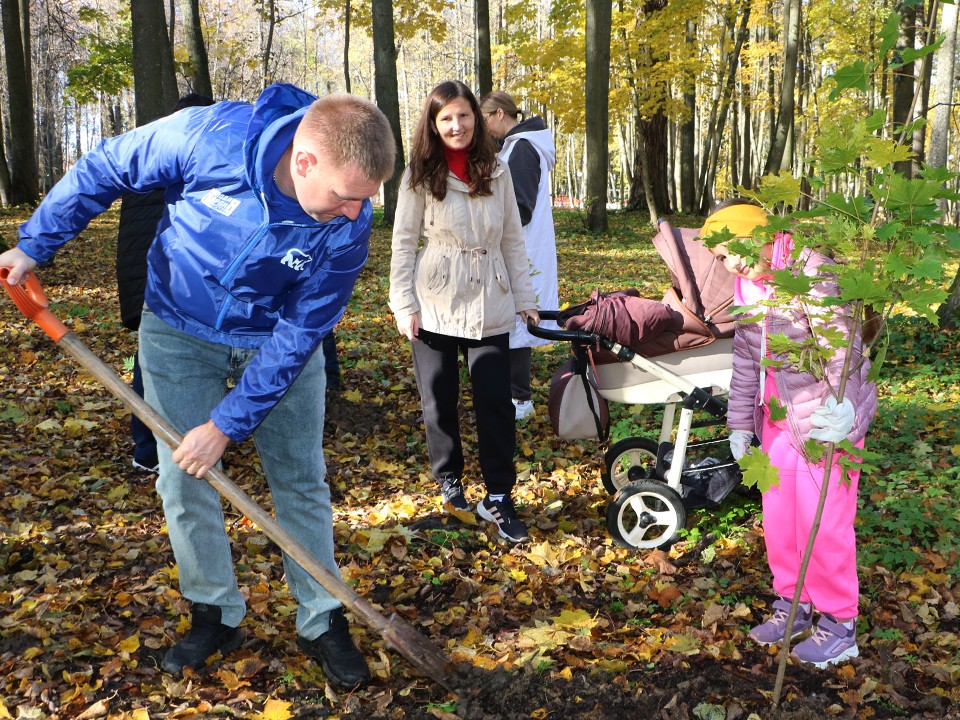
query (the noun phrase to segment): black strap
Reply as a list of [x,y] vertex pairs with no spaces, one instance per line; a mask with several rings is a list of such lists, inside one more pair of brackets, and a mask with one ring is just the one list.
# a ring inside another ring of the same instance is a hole
[[599,440],[606,440],[608,436],[609,428],[602,423],[599,411],[594,402],[594,387],[590,381],[587,372],[589,363],[583,362],[583,357],[577,358],[576,369],[581,378],[586,396],[588,405],[594,418]]

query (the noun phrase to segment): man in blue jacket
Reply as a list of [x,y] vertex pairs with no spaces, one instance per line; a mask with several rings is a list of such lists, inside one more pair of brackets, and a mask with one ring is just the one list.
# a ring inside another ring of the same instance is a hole
[[[280,522],[323,564],[336,574],[329,488],[322,449],[325,373],[322,353],[314,352],[342,315],[360,269],[367,259],[372,210],[370,199],[393,170],[395,147],[388,121],[372,103],[348,94],[317,98],[288,84],[267,87],[254,104],[230,102],[184,110],[103,142],[81,158],[20,229],[18,246],[0,255],[0,267],[10,268],[8,282],[16,283],[76,235],[123,193],[165,189],[166,209],[148,256],[148,275],[140,333],[140,357],[147,401],[185,435],[177,450],[161,447],[158,484],[183,595],[192,602],[192,630],[163,657],[163,670],[202,669],[212,655],[238,648],[245,604],[237,585],[219,494],[201,478],[219,461],[228,443],[254,437]],[[317,660],[332,683],[349,688],[369,680],[367,664],[352,640],[340,603],[296,564],[284,556],[287,582],[299,605],[296,622],[299,646]]]

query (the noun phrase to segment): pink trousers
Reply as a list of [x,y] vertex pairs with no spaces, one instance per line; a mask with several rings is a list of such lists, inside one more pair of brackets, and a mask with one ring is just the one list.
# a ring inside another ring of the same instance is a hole
[[[762,504],[764,537],[775,593],[792,601],[797,584],[801,564],[818,504],[824,473],[823,466],[808,464],[792,443],[792,436],[785,422],[771,423],[765,413],[762,431],[762,448],[779,471],[780,483],[763,494]],[[800,598],[802,602],[810,602],[820,613],[828,613],[839,619],[854,618],[858,613],[859,585],[857,571],[854,523],[857,507],[858,470],[848,472],[846,479],[840,467],[834,462],[824,509]]]

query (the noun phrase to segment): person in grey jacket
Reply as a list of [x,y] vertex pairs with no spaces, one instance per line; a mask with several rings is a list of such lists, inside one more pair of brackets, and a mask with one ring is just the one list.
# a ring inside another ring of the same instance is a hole
[[510,171],[498,162],[495,147],[484,127],[475,95],[460,81],[446,81],[430,91],[415,133],[408,167],[403,176],[394,225],[390,279],[390,306],[401,334],[411,342],[415,375],[422,403],[430,462],[444,502],[459,511],[470,510],[461,484],[465,465],[459,427],[459,354],[465,355],[471,378],[479,444],[479,463],[488,494],[477,506],[478,515],[497,524],[500,536],[517,543],[528,538],[526,527],[518,517],[511,496],[515,480],[515,413],[510,391],[509,334],[517,316],[539,323]]
[[[764,539],[776,594],[772,615],[749,632],[752,639],[763,646],[784,641],[787,620],[826,471],[823,459],[810,458],[805,446],[809,440],[837,443],[847,440],[855,448],[863,448],[865,435],[877,409],[877,389],[869,377],[870,367],[859,322],[854,320],[850,306],[825,304],[822,300],[840,296],[832,259],[807,247],[795,253],[791,236],[783,232],[763,244],[757,261],[738,255],[726,241],[710,247],[735,277],[734,304],[752,308],[757,321],[737,323],[727,420],[733,459],[743,459],[756,433],[762,449],[778,472],[780,483],[763,493]],[[811,636],[793,648],[794,657],[821,668],[857,656],[856,623],[859,596],[854,525],[860,469],[841,467],[842,449],[836,449],[830,469],[828,494],[802,589],[792,636],[813,629]],[[750,238],[758,226],[768,223],[764,209],[748,204],[731,204],[716,211],[704,222],[701,238],[725,229],[739,238]],[[816,342],[831,353],[821,373],[816,375],[774,350],[783,337],[794,343]],[[774,303],[774,287],[768,282],[779,269],[812,279],[808,302]],[[845,385],[841,381],[848,353],[852,353]],[[814,627],[814,610],[821,613]]]

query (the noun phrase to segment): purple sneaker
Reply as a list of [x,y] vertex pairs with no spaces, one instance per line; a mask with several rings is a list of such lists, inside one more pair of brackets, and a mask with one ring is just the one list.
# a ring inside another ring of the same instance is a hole
[[848,628],[831,616],[822,614],[812,635],[792,649],[792,655],[797,659],[821,669],[859,656],[856,638],[856,625],[852,628]]
[[[774,614],[761,624],[755,627],[749,632],[749,636],[757,643],[764,646],[782,642],[786,633],[787,620],[790,612],[791,602],[783,598],[780,598],[773,603]],[[804,609],[803,605],[799,605],[792,629],[791,640],[810,628],[812,624],[812,606]]]

